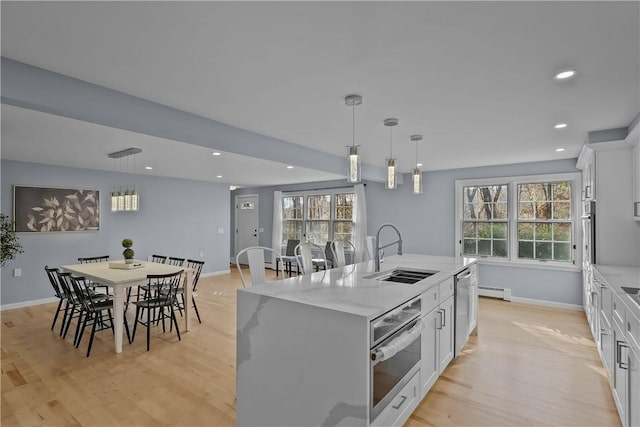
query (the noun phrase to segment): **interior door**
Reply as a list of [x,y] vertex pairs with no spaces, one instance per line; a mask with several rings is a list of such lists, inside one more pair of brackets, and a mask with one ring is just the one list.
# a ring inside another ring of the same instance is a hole
[[240,251],[248,247],[259,245],[259,216],[258,195],[249,195],[247,196],[236,196],[236,232],[235,251],[236,255]]

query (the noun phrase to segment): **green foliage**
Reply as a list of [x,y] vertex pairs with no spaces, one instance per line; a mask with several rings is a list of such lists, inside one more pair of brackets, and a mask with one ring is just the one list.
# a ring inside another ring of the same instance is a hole
[[24,252],[18,238],[14,230],[13,223],[6,215],[0,213],[1,237],[1,251],[0,264],[4,267],[7,262],[14,259],[19,254]]
[[124,238],[122,242],[122,246],[126,248],[131,248],[133,244],[133,241],[131,239],[127,238]]
[[134,250],[130,249],[132,248],[128,248],[123,251],[123,255],[125,259],[133,259],[135,254]]

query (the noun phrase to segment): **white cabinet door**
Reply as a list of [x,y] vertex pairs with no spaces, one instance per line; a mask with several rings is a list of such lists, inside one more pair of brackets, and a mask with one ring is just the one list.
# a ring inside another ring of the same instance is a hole
[[633,202],[640,202],[640,143],[636,143],[633,152]]
[[632,427],[636,427],[640,426],[640,349],[631,347],[628,352],[628,385],[627,402],[628,422],[628,426]]
[[442,317],[441,326],[439,333],[439,367],[440,372],[443,372],[453,358],[454,354],[454,303],[454,297],[452,296],[440,304],[441,319]]
[[627,385],[628,369],[626,365],[627,359],[624,357],[627,353],[626,342],[624,333],[614,320],[612,329],[613,335],[614,356],[613,365],[613,390],[614,400],[618,410],[619,414],[624,426],[628,425],[624,422],[626,419],[627,395]]
[[426,315],[423,320],[426,325],[422,333],[421,352],[420,381],[420,398],[423,399],[438,378],[439,374],[439,336],[441,316],[440,309],[436,308]]
[[609,322],[604,317],[603,313],[601,311],[600,318],[601,316],[600,327],[600,353],[603,364],[607,372],[608,377],[610,380],[610,384],[613,375],[614,349],[612,329]]
[[470,290],[469,313],[469,333],[471,334],[477,326],[478,316],[478,278],[477,269],[475,265],[471,267],[471,272],[472,274],[470,284]]

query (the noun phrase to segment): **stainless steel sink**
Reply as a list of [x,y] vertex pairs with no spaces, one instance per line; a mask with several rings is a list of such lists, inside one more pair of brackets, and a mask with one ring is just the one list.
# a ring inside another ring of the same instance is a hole
[[630,295],[631,298],[639,305],[640,305],[640,289],[638,288],[621,287],[623,291]]
[[391,271],[376,275],[367,277],[368,278],[373,278],[380,281],[392,282],[408,284],[414,284],[435,274],[439,272],[437,271],[402,269],[397,268]]

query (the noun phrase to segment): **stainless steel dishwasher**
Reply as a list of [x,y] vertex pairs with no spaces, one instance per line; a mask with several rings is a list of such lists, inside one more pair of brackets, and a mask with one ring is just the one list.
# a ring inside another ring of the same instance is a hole
[[455,329],[454,333],[455,347],[454,355],[457,356],[460,352],[467,341],[469,336],[470,312],[470,299],[471,271],[468,267],[455,275]]

